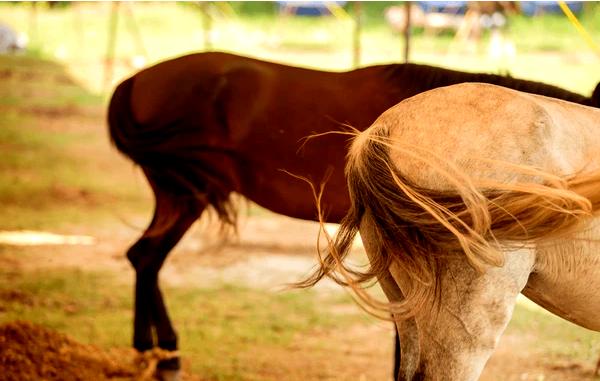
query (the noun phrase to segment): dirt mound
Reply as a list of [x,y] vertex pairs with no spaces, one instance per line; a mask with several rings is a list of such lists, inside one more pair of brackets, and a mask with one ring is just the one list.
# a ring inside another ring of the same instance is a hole
[[[95,346],[82,344],[62,334],[41,326],[26,322],[18,321],[0,325],[0,381],[36,381],[40,380],[49,381],[101,381],[105,380],[116,381],[150,381],[159,355],[141,357],[132,349],[117,349],[106,351]],[[190,380],[190,376],[184,375],[183,380]]]

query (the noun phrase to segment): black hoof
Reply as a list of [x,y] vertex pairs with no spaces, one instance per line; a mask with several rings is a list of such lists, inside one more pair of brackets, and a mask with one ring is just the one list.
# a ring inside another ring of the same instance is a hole
[[160,360],[157,366],[157,369],[162,370],[180,370],[181,366],[179,357],[175,357],[167,359],[161,360]]

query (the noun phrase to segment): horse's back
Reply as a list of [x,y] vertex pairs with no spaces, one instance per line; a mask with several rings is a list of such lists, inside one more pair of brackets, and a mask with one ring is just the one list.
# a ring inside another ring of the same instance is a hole
[[[529,97],[537,104],[542,107],[548,119],[551,123],[552,128],[550,132],[552,145],[556,154],[573,158],[577,158],[579,165],[584,165],[586,170],[598,169],[598,149],[600,146],[600,134],[597,133],[600,126],[600,109],[590,107],[568,102],[558,99],[535,95],[525,94],[525,97]],[[560,160],[557,155],[555,159]]]
[[202,112],[209,113],[211,109],[202,106],[213,105],[223,84],[222,74],[232,67],[243,68],[249,72],[259,72],[262,66],[260,61],[225,53],[216,53],[200,53],[187,55],[162,62],[141,71],[134,76],[134,83],[131,95],[133,112],[139,124],[167,124],[175,120],[185,118],[192,112],[197,114]]
[[408,150],[414,146],[414,153],[426,156],[430,160],[451,164],[475,178],[481,177],[501,181],[515,181],[514,174],[507,170],[506,163],[523,166],[530,166],[560,175],[565,175],[586,169],[598,168],[600,138],[593,130],[600,127],[600,111],[589,107],[482,83],[466,83],[435,89],[418,95],[401,102],[384,113],[373,125],[373,129],[386,128],[395,148],[390,151],[390,158],[409,179],[422,186],[434,189],[448,186],[436,172],[423,171],[424,159],[408,154],[402,147]]
[[[373,66],[345,72],[332,72],[292,66],[221,52],[207,52],[187,55],[159,63],[136,74],[131,95],[133,112],[139,124],[168,124],[171,120],[184,119],[192,114],[197,115],[215,114],[215,109],[221,109],[222,113],[233,112],[242,119],[250,119],[254,116],[272,118],[282,115],[286,124],[303,120],[305,126],[312,124],[312,131],[325,132],[324,126],[330,127],[329,119],[342,123],[363,123],[365,128],[386,107],[391,106],[391,102],[379,94],[387,92],[383,88],[387,65]],[[329,118],[327,123],[312,121],[311,114]],[[381,106],[366,110],[367,116],[359,117],[360,113],[373,104]],[[378,101],[363,102],[367,96]],[[302,132],[304,137],[309,127],[304,127]],[[301,112],[302,118],[291,118]]]

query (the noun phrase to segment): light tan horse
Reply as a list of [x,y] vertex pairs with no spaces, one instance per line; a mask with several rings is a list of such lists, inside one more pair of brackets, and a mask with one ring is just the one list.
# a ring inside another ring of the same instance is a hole
[[[307,283],[329,276],[353,288],[367,307],[376,312],[392,311],[401,339],[402,359],[400,380],[476,380],[510,320],[517,296],[522,293],[551,312],[591,330],[600,330],[600,219],[596,217],[600,208],[600,110],[486,84],[470,83],[435,89],[405,100],[383,113],[369,129],[357,135],[350,149],[346,170],[352,205],[317,272]],[[369,271],[361,272],[343,262],[359,229],[371,264]],[[390,303],[378,302],[363,291],[362,284],[374,278],[378,279]]]

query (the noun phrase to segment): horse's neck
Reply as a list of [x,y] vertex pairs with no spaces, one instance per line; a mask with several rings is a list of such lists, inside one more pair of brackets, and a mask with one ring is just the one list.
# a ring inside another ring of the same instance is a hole
[[411,91],[412,95],[436,88],[456,84],[467,82],[479,82],[493,84],[529,93],[542,95],[550,97],[587,105],[589,103],[589,99],[581,95],[551,85],[504,76],[484,73],[474,73],[457,71],[424,65],[412,64],[398,64],[391,67],[391,75],[399,87],[404,91]]

